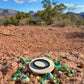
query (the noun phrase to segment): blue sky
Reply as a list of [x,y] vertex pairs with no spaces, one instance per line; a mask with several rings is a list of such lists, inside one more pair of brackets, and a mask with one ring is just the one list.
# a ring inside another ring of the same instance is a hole
[[[29,12],[29,10],[31,10],[35,11],[35,12],[39,10],[43,10],[41,2],[43,0],[0,0],[0,8],[11,9],[19,11]],[[70,8],[74,7],[75,9],[73,11],[77,13],[82,12],[84,12],[84,0],[56,0],[60,3],[63,3],[69,7]],[[68,11],[72,11],[71,9]],[[66,11],[67,11],[67,10],[66,9]]]

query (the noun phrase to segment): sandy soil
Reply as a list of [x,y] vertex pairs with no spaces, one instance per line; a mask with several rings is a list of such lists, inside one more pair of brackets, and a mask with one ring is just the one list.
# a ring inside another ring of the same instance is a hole
[[[82,63],[83,63],[84,57],[84,29],[74,28],[58,28],[46,27],[28,26],[9,26],[7,27],[0,27],[0,84],[19,84],[16,82],[8,82],[7,79],[11,77],[11,76],[17,69],[21,64],[18,63],[21,57],[29,58],[33,58],[47,55],[51,55],[52,58],[54,58],[58,59],[63,58],[63,62],[62,64],[66,65],[66,64],[70,66],[75,70],[75,74],[74,72],[73,77],[70,78],[63,74],[60,78],[61,80],[61,84],[84,84],[83,82],[81,82],[83,78],[83,69],[78,66]],[[38,84],[40,83],[36,80],[34,79],[30,79],[33,80],[28,84]]]

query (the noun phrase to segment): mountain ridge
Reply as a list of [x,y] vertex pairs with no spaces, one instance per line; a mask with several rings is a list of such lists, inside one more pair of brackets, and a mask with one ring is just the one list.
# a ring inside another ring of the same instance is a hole
[[0,8],[0,15],[3,15],[5,13],[8,15],[15,15],[19,12],[18,11],[10,9],[8,9]]

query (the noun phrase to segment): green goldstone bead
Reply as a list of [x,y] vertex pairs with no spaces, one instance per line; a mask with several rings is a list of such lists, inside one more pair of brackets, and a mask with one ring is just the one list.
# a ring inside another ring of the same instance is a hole
[[72,74],[68,74],[68,77],[72,77]]

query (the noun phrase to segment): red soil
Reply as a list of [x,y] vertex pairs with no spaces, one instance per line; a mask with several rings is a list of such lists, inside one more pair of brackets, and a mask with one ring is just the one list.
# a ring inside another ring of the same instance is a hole
[[[73,81],[75,81],[74,84],[80,84],[81,80],[82,80],[83,74],[82,69],[77,66],[80,65],[81,61],[83,64],[84,56],[84,29],[76,28],[57,28],[47,27],[29,26],[9,26],[7,27],[0,27],[0,84],[15,84],[15,82],[8,82],[7,79],[11,77],[11,76],[17,69],[20,64],[18,64],[18,60],[19,61],[21,57],[29,58],[33,58],[43,56],[48,54],[51,55],[52,58],[56,58],[58,59],[62,58],[64,59],[63,63],[68,65],[72,67],[76,71],[74,75],[71,79],[63,75],[62,79],[61,77],[62,84],[73,84]],[[36,83],[30,83],[33,84],[38,84]],[[71,53],[74,52],[76,53]],[[35,80],[34,78],[33,80]],[[80,75],[77,75],[78,74]]]

